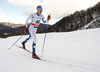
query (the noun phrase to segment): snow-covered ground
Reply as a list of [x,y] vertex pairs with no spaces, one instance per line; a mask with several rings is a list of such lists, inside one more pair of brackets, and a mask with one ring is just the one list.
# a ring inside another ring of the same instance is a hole
[[[33,59],[31,54],[15,46],[13,46],[9,51],[8,48],[21,36],[17,36],[6,38],[7,39],[0,38],[0,72],[100,72],[100,29],[98,28],[99,29],[84,30],[71,32],[53,33],[47,33],[46,41],[44,51],[42,55],[42,47],[44,38],[44,34],[37,34],[37,47],[36,52],[42,59],[47,60],[47,62],[34,59]],[[20,46],[21,46],[21,42],[25,40],[28,36],[29,35],[24,35],[16,44]],[[30,41],[26,44],[26,48],[31,51],[32,51],[31,45],[32,43],[32,41]]]

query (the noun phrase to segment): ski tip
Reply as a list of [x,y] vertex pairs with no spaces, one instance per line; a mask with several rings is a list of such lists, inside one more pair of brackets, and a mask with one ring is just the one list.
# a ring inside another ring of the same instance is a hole
[[10,48],[7,49],[10,50]]

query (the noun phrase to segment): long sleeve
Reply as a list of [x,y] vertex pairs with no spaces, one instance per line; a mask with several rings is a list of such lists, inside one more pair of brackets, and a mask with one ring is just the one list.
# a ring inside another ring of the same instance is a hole
[[27,17],[25,24],[27,28],[28,26],[28,21],[33,18],[33,17],[32,13],[31,15],[29,15],[28,19]]
[[42,19],[43,23],[47,24],[49,21],[44,19],[44,15]]

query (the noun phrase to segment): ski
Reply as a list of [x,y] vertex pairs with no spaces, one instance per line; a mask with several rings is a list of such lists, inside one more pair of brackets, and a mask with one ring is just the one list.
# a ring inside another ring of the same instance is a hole
[[16,45],[15,46],[25,50],[26,51],[30,53],[32,53],[32,52],[28,50],[23,48],[23,47]]
[[[49,61],[51,60],[41,59],[35,59],[38,60],[50,63],[62,65],[69,67],[73,65],[72,64],[66,65],[67,64],[62,64],[57,62]],[[16,45],[15,46],[20,48],[32,54],[32,52],[28,50],[23,48],[23,47]]]
[[64,66],[66,67],[70,67],[74,64],[63,64],[58,62],[50,61],[52,60],[40,59],[34,59],[36,60],[45,62],[54,64]]
[[72,66],[74,64],[64,64],[57,62],[52,61],[43,59],[40,60],[42,61],[54,64],[56,64],[68,67]]
[[[32,54],[34,54],[32,52],[28,50],[23,48],[23,47],[16,45],[15,46],[25,50],[26,51]],[[38,59],[36,60],[40,60],[42,59]],[[35,59],[35,58],[34,57],[34,59]]]

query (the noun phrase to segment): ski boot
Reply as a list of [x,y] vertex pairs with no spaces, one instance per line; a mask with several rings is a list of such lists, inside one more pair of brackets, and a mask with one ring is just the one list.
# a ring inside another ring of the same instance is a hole
[[32,58],[42,60],[34,53],[32,53]]
[[25,46],[25,42],[22,42],[22,47],[26,50]]

